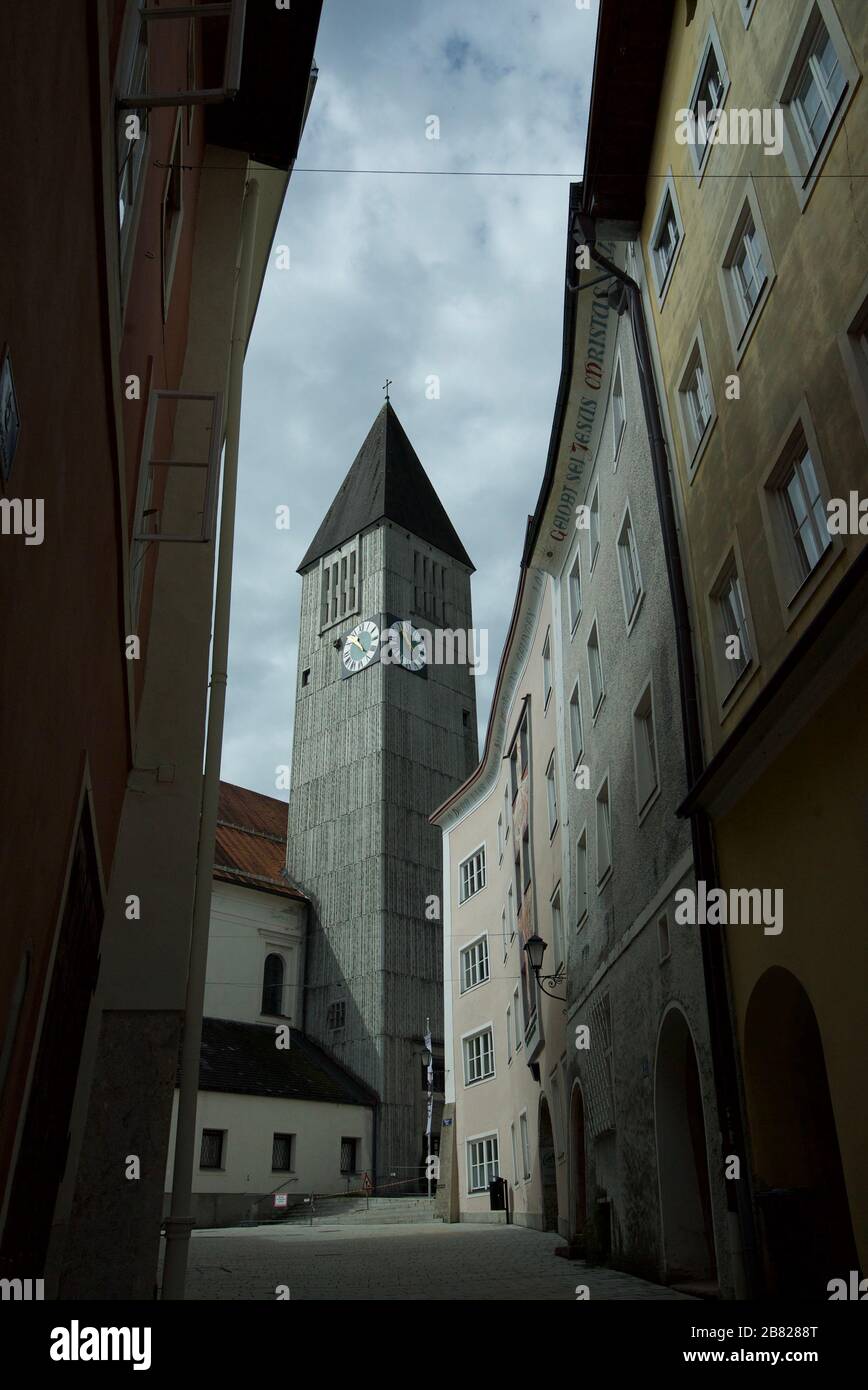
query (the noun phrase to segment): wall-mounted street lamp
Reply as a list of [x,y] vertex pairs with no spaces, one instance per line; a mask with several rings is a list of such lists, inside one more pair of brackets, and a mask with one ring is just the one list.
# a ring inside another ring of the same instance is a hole
[[548,944],[536,933],[527,939],[524,948],[533,974],[540,989],[549,996],[561,1002],[566,1002],[566,998],[553,994],[545,987],[543,980],[552,985],[557,985],[561,982],[564,972],[564,967],[561,963],[555,975],[540,976],[544,955]]

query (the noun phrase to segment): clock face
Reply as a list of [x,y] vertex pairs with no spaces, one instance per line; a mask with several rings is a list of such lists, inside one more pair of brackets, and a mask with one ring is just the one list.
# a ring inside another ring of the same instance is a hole
[[344,640],[342,652],[342,662],[348,673],[353,674],[365,668],[376,656],[380,640],[380,631],[376,623],[368,619],[354,627]]
[[424,634],[414,626],[410,620],[406,619],[393,624],[388,631],[391,663],[400,664],[406,669],[416,672],[422,671],[426,663],[426,651]]

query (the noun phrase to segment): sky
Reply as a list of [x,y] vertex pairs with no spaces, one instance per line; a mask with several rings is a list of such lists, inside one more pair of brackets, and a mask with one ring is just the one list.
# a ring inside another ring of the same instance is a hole
[[[275,770],[290,763],[301,584],[297,566],[382,404],[387,375],[393,405],[477,569],[471,586],[474,625],[489,632],[489,668],[476,687],[481,748],[498,664],[514,599],[527,516],[534,508],[546,461],[560,370],[569,181],[582,175],[598,1],[537,0],[325,0],[316,50],[319,78],[267,271],[245,366],[226,719],[222,778],[286,800]],[[304,172],[335,168],[357,170],[440,170],[567,174],[557,178],[404,175]],[[275,508],[290,507],[290,529],[275,526]],[[440,399],[428,399],[427,380],[440,377]]]

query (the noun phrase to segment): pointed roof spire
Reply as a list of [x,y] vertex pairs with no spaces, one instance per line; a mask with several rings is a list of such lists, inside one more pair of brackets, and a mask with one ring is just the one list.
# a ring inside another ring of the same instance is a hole
[[440,549],[473,570],[473,565],[391,404],[387,398],[298,568],[301,573],[311,564],[376,521],[387,519]]

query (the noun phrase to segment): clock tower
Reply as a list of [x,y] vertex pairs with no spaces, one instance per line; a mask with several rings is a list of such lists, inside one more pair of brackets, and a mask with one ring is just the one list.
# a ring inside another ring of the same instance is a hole
[[287,857],[288,875],[311,899],[306,959],[303,1029],[379,1093],[373,1176],[381,1192],[412,1193],[424,1169],[427,1083],[422,1057],[426,1020],[430,1019],[437,1076],[443,1056],[441,835],[427,818],[477,766],[477,747],[470,583],[473,566],[390,403],[386,400],[300,565],[302,591]]

